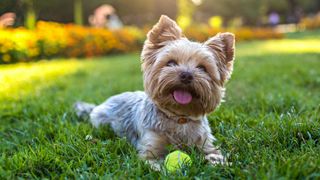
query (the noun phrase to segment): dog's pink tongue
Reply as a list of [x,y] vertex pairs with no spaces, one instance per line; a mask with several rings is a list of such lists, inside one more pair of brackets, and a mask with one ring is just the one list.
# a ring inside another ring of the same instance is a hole
[[183,105],[190,103],[192,100],[192,96],[188,91],[180,90],[176,90],[173,92],[173,96],[176,102]]

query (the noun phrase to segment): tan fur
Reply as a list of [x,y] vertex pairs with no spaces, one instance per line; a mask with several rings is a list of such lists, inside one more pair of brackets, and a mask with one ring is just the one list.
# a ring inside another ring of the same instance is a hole
[[215,36],[211,38],[207,41],[206,40],[205,45],[209,46],[214,54],[220,61],[217,62],[219,69],[221,77],[221,85],[223,85],[230,77],[233,70],[233,65],[235,46],[235,38],[233,34],[231,33],[220,33]]
[[[211,112],[219,105],[224,93],[224,84],[230,77],[233,68],[234,50],[234,35],[230,33],[220,33],[213,37],[203,44],[192,42],[185,38],[177,24],[166,16],[161,16],[159,21],[148,34],[141,56],[142,62],[142,69],[144,72],[144,85],[146,92],[160,108],[173,114],[178,115],[199,116],[207,114]],[[179,105],[172,99],[172,91],[178,88],[187,89],[194,93],[194,100],[186,106]],[[192,73],[194,77],[194,81],[188,86],[181,83],[178,76],[182,71],[187,71]],[[167,62],[172,59],[179,64],[175,67],[166,67]],[[196,68],[201,64],[206,68],[207,72],[203,72]]]
[[[185,38],[181,30],[175,22],[166,16],[161,16],[159,21],[148,34],[143,49],[141,56],[145,91],[156,105],[160,109],[166,114],[174,116],[186,116],[194,120],[201,120],[203,116],[213,111],[220,103],[224,95],[224,85],[231,75],[233,68],[235,36],[230,33],[220,33],[203,43],[192,42]],[[190,144],[195,143],[206,155],[206,159],[213,164],[221,163],[224,158],[219,150],[212,145],[214,137],[210,133],[201,135],[189,135],[188,140]],[[142,153],[142,156],[150,156],[150,154],[163,154],[165,150],[163,146],[168,143],[177,144],[176,142],[168,142],[168,138],[172,135],[162,136],[155,133],[151,133],[146,137],[155,139],[142,149],[148,149],[150,153]],[[193,99],[191,103],[187,105],[181,105],[176,103],[172,96],[172,92],[176,89],[181,89],[181,88],[193,93]],[[191,84],[185,85],[179,79],[179,74],[182,72],[189,72],[193,75],[194,79]],[[178,64],[173,67],[166,65],[170,60],[174,60]],[[152,167],[158,167],[153,158],[148,158]],[[206,72],[202,71],[196,67],[200,65],[205,66]],[[175,135],[173,133],[172,137],[182,137],[179,134]],[[174,131],[180,132],[181,130],[175,129]],[[160,145],[157,143],[161,141]],[[198,140],[192,139],[197,138]]]
[[182,31],[175,22],[166,16],[161,16],[158,23],[153,27],[152,31],[149,31],[148,35],[147,33],[147,41],[148,41],[154,46],[160,46],[164,45],[163,43],[167,41],[170,41],[179,39],[183,37],[182,32]]

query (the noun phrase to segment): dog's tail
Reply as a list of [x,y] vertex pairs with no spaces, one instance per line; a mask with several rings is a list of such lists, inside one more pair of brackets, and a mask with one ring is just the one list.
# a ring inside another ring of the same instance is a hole
[[78,117],[83,118],[89,118],[89,116],[92,111],[96,106],[95,104],[92,104],[84,102],[79,101],[77,102],[73,105],[73,106]]

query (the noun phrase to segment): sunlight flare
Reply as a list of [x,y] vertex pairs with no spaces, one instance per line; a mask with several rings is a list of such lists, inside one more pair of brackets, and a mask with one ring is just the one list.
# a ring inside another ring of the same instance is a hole
[[68,61],[44,61],[33,63],[23,63],[12,65],[4,66],[0,67],[0,90],[1,98],[9,97],[14,98],[19,98],[19,97],[29,93],[36,93],[38,89],[42,89],[42,87],[49,86],[50,82],[60,77],[65,76],[71,74],[75,72],[79,69],[81,65],[80,65],[79,61],[73,60]]

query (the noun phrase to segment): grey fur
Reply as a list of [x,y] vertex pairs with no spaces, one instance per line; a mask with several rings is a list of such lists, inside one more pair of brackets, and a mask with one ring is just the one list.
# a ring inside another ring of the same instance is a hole
[[[138,150],[141,157],[151,161],[162,158],[167,154],[165,146],[171,144],[178,148],[182,147],[184,145],[190,146],[195,145],[204,151],[210,158],[215,157],[215,159],[212,159],[212,163],[215,164],[224,160],[219,150],[218,150],[211,144],[215,140],[211,133],[208,121],[206,116],[195,118],[191,117],[191,120],[185,124],[180,124],[177,122],[180,117],[172,115],[168,115],[159,109],[144,92],[138,91],[136,92],[127,92],[117,95],[111,97],[101,104],[93,108],[90,114],[90,120],[94,127],[98,127],[104,124],[109,124],[117,135],[127,138]],[[75,106],[77,114],[81,114],[88,113],[88,109],[92,108],[92,104],[82,103],[78,102]],[[82,108],[86,106],[89,108]]]
[[84,102],[81,102],[79,101],[74,104],[74,108],[77,110],[76,113],[78,117],[85,118],[89,118],[89,115],[91,112],[96,106],[96,105]]

